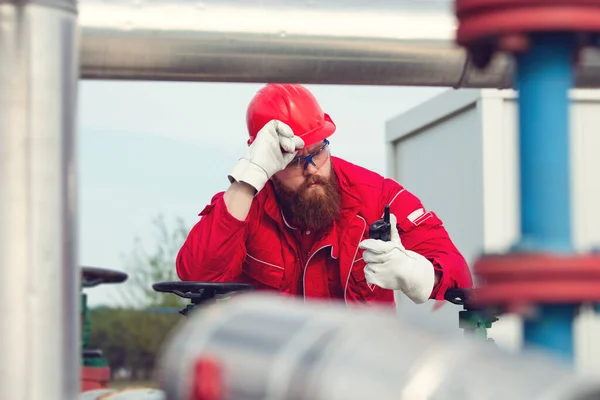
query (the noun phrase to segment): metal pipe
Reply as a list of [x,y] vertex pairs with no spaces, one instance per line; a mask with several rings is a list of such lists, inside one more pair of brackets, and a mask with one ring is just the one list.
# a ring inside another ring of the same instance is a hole
[[76,113],[76,92],[79,68],[75,0],[47,0],[40,2],[21,0],[1,0],[0,5],[0,280],[0,314],[2,318],[2,331],[0,335],[0,398],[26,400],[42,399],[75,399],[79,390],[79,331],[78,272],[75,262],[75,204],[74,121]]
[[150,388],[128,388],[126,389],[98,389],[81,393],[77,399],[78,400],[167,400],[164,392],[158,389]]
[[[292,82],[334,84],[436,86],[475,88],[511,88],[513,80],[513,60],[499,53],[485,72],[472,68],[464,50],[453,43],[456,25],[451,0],[394,1],[390,0],[357,0],[350,2],[331,0],[80,0],[80,21],[82,29],[81,70],[83,79],[114,79],[168,81],[251,82]],[[589,49],[584,55],[577,77],[577,87],[600,87],[600,55]]]
[[518,109],[519,115],[521,218],[521,247],[536,251],[572,251],[572,239],[570,187],[570,166],[569,103],[568,93],[573,84],[573,65],[575,42],[569,35],[547,34],[532,38],[532,48],[517,57],[517,70],[516,81],[519,93]]
[[[558,33],[531,35],[532,47],[527,51],[517,56],[517,69],[516,80],[519,92],[520,181],[521,201],[521,237],[518,248],[530,252],[569,252],[573,250],[572,238],[570,180],[569,91],[573,85],[573,62],[576,44],[573,35]],[[575,304],[540,306],[538,315],[524,320],[524,346],[540,346],[572,361],[573,355],[573,323],[577,308]]]
[[409,321],[400,322],[395,313],[371,308],[348,310],[342,302],[307,302],[281,295],[255,292],[236,296],[228,301],[200,308],[167,339],[161,355],[159,366],[161,386],[168,400],[188,400],[202,397],[201,393],[221,393],[210,398],[237,400],[269,399],[324,400],[376,398],[380,400],[391,399],[515,399],[560,400],[591,399],[600,395],[600,383],[580,377],[554,358],[531,351],[511,354],[483,341],[465,338],[451,339],[432,328],[419,328]]

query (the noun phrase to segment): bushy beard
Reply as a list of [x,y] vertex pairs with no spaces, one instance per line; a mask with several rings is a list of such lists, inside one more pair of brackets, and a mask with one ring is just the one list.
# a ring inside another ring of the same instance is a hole
[[[316,175],[308,177],[304,183],[295,191],[285,187],[276,177],[273,180],[275,191],[285,214],[292,217],[293,223],[302,227],[317,231],[330,226],[340,213],[340,196],[337,178],[332,168],[329,180]],[[316,183],[321,185],[323,191],[315,190],[307,190],[309,186]]]

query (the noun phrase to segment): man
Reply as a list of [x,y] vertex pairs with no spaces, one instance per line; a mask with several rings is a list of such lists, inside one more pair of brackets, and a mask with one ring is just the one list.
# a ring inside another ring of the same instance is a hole
[[[328,139],[337,129],[329,115],[325,114],[311,93],[301,85],[268,84],[255,95],[247,109],[247,123],[250,136],[246,153],[235,165],[229,175],[230,186],[225,192],[217,193],[200,214],[201,218],[193,228],[179,252],[176,263],[178,275],[182,280],[251,283],[258,289],[276,290],[282,293],[310,298],[342,299],[347,303],[383,303],[395,305],[393,290],[400,290],[415,303],[423,303],[429,298],[442,299],[446,290],[453,287],[470,287],[473,283],[465,260],[453,244],[440,220],[433,212],[425,210],[419,199],[396,182],[331,155]],[[382,218],[386,204],[390,206],[392,227],[391,242],[369,238],[369,225]]]

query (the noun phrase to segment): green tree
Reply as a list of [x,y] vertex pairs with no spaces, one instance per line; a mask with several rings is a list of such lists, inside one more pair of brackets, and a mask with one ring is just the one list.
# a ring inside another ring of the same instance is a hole
[[151,378],[156,366],[156,361],[165,339],[183,320],[182,316],[178,314],[155,313],[143,310],[111,308],[91,310],[92,326],[90,338],[90,348],[96,348],[101,349],[108,362],[113,373],[123,368],[133,372],[133,380],[139,379],[146,380]]
[[176,271],[175,262],[177,254],[189,231],[181,218],[176,218],[172,227],[167,224],[162,214],[153,220],[153,230],[155,242],[149,251],[138,237],[135,238],[132,252],[124,258],[124,264],[129,277],[127,281],[119,287],[124,306],[134,308],[169,307],[183,307],[187,302],[173,294],[157,293],[152,287],[153,283],[168,281],[179,281]]

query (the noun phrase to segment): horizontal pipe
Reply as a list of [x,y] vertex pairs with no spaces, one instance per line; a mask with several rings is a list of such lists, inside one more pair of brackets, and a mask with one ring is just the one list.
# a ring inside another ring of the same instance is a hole
[[[86,79],[229,82],[291,82],[333,84],[426,86],[480,88],[512,88],[514,66],[512,59],[500,53],[483,73],[472,67],[463,49],[454,44],[455,22],[451,0],[355,0],[351,2],[330,0],[130,0],[81,0],[79,20],[81,28],[81,78]],[[584,55],[576,77],[578,87],[600,87],[600,55],[589,49]]]
[[399,321],[395,312],[373,308],[348,310],[342,302],[304,301],[275,294],[253,292],[242,294],[216,304],[201,307],[192,313],[187,321],[176,328],[165,342],[159,357],[160,385],[167,399],[186,400],[205,397],[193,394],[223,391],[228,400],[280,399],[310,400],[368,399],[387,400],[443,399],[447,400],[484,399],[572,400],[597,399],[600,394],[600,381],[579,376],[560,360],[528,349],[520,354],[511,354],[488,342],[471,338],[450,338],[430,327],[420,326],[412,321]]

